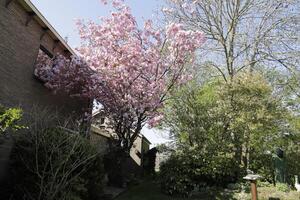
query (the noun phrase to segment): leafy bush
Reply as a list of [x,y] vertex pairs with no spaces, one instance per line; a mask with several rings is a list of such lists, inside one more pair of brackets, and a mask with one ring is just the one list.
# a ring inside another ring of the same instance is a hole
[[97,199],[101,193],[101,186],[103,175],[102,161],[94,147],[90,144],[88,140],[76,134],[71,134],[56,128],[41,130],[32,130],[27,133],[20,134],[15,137],[15,145],[12,156],[13,162],[12,166],[14,177],[16,181],[14,191],[14,199],[58,200],[79,199]]
[[[259,180],[257,183],[257,187],[274,187],[274,184],[271,183],[267,181],[263,181]],[[248,186],[248,183],[247,184]]]
[[278,183],[276,184],[276,188],[278,191],[285,192],[289,192],[290,190],[289,186],[286,184],[282,183]]
[[273,184],[275,183],[275,172],[273,160],[271,154],[265,154],[258,152],[257,151],[255,155],[254,152],[251,156],[251,160],[249,168],[253,170],[256,173],[262,176],[263,180]]
[[[169,165],[171,171],[167,173],[168,167],[162,173],[162,179],[168,180],[172,177],[193,177],[192,183],[204,182],[210,185],[220,185],[241,180],[248,168],[264,177],[264,181],[275,183],[274,169],[274,159],[271,152],[275,149],[279,147],[284,150],[286,165],[286,179],[289,184],[293,184],[293,178],[296,174],[300,175],[300,152],[299,144],[300,140],[300,119],[297,112],[292,111],[286,107],[279,96],[274,96],[275,91],[261,74],[253,73],[242,73],[230,82],[224,82],[218,79],[214,79],[203,84],[197,81],[186,84],[174,93],[164,108],[164,119],[161,126],[171,132],[176,144],[176,158],[179,163],[189,162],[191,170],[187,172],[183,169],[175,171]],[[177,190],[173,182],[167,181],[167,189],[174,188]],[[186,151],[181,149],[195,149]],[[173,175],[176,173],[186,173],[180,174]]]
[[5,132],[10,129],[15,130],[22,128],[22,126],[18,125],[17,122],[21,119],[22,115],[22,110],[18,108],[6,108],[0,105],[0,134],[4,133]]
[[293,151],[295,152],[288,151],[286,154],[287,170],[286,169],[287,173],[286,175],[287,183],[290,185],[294,185],[295,182],[294,177],[296,175],[300,175],[300,149],[298,150]]
[[192,168],[193,162],[189,162],[192,160],[187,160],[185,161],[183,157],[179,156],[172,155],[169,159],[160,166],[160,180],[161,188],[163,192],[171,195],[177,194],[185,196],[189,196],[190,192],[194,190],[195,184],[194,176],[195,174]]
[[162,190],[166,193],[171,195],[176,194],[180,195],[187,196],[196,188],[196,186],[200,187],[204,185],[214,186],[223,186],[229,183],[236,182],[239,173],[239,168],[234,160],[230,156],[223,154],[225,155],[204,154],[196,149],[186,149],[179,153],[173,153],[168,160],[161,165],[160,170],[160,181]]
[[238,162],[234,159],[232,154],[228,153],[223,153],[218,152],[214,153],[208,153],[200,155],[204,160],[201,172],[198,173],[203,176],[200,176],[200,178],[204,179],[208,185],[224,186],[224,184],[226,185],[229,183],[235,183],[243,172],[242,173],[242,169],[238,164]]

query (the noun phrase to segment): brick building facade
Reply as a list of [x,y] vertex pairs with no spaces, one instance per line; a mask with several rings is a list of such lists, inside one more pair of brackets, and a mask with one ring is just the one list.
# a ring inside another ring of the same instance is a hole
[[[0,0],[0,104],[7,107],[19,107],[23,109],[24,113],[24,118],[28,118],[26,114],[32,111],[33,107],[37,108],[46,109],[56,115],[63,120],[72,116],[77,117],[82,115],[85,107],[89,104],[79,99],[71,98],[66,94],[55,94],[45,87],[43,83],[34,75],[35,63],[39,51],[41,50],[51,57],[58,53],[68,57],[75,54],[74,52],[29,0]],[[0,195],[3,183],[5,185],[8,179],[8,166],[10,153],[14,142],[11,138],[6,138],[0,135]]]
[[46,107],[53,111],[57,112],[62,116],[67,116],[74,112],[77,113],[82,111],[83,102],[63,94],[54,94],[45,87],[42,82],[35,78],[33,72],[36,59],[40,49],[44,51],[50,56],[54,55],[58,53],[68,56],[74,54],[73,50],[66,43],[29,0],[0,0],[0,103],[5,106],[11,107],[20,106],[25,112],[30,110],[34,106]]

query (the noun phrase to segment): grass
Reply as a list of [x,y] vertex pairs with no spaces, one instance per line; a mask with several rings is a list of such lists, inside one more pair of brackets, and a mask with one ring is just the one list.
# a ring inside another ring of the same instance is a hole
[[275,199],[285,200],[300,200],[300,193],[295,191],[288,191],[290,192],[277,191],[279,190],[275,187],[259,187],[258,189],[259,199],[264,200],[268,200],[273,198],[275,200]]
[[[163,194],[160,190],[159,185],[152,181],[146,181],[141,184],[140,185],[129,188],[129,190],[118,197],[116,200],[186,200],[188,199],[187,198],[179,197],[175,197]],[[230,192],[218,191],[214,190],[210,190],[192,197],[188,198],[189,200],[197,200],[201,199],[206,200],[210,200],[214,199],[219,200],[234,199],[232,200],[236,199],[233,197],[234,193]]]
[[[250,200],[252,196],[248,193],[221,189],[210,189],[209,191],[205,191],[194,195],[188,198],[178,197],[169,196],[164,194],[160,191],[159,185],[152,181],[146,181],[136,186],[129,188],[130,189],[115,199],[117,200]],[[300,200],[300,194],[295,191],[285,192],[278,191],[275,187],[259,187],[258,189],[259,199],[262,200],[276,199],[277,200]]]

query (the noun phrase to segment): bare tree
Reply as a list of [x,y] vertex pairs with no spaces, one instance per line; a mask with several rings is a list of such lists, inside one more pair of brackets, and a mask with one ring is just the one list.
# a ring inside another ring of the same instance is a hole
[[[73,119],[62,120],[58,114],[54,112],[50,112],[49,108],[42,108],[38,106],[34,106],[30,112],[27,112],[24,121],[28,128],[19,133],[14,134],[14,145],[13,152],[11,156],[12,162],[12,168],[14,171],[14,176],[16,183],[12,196],[13,200],[21,198],[31,200],[55,200],[80,199],[78,195],[87,195],[88,191],[87,184],[92,169],[92,175],[100,183],[95,183],[95,187],[100,190],[102,184],[98,179],[102,179],[101,175],[97,170],[102,171],[101,160],[97,151],[94,146],[90,144],[88,140],[80,135],[80,131],[79,124],[71,120]],[[71,131],[70,125],[75,129]],[[99,166],[94,168],[91,166]]]
[[168,7],[163,10],[168,21],[176,22],[180,22],[192,29],[201,30],[206,34],[207,40],[206,44],[200,52],[206,56],[200,56],[201,62],[209,61],[210,65],[214,67],[219,74],[227,81],[233,78],[239,72],[245,69],[254,70],[259,66],[270,67],[277,67],[280,69],[289,69],[290,71],[299,70],[300,41],[299,37],[300,33],[300,0],[166,0]]

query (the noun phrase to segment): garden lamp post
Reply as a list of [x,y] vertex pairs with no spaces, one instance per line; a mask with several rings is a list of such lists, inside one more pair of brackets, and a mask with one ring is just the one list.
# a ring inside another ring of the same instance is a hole
[[243,177],[243,179],[249,181],[251,185],[251,190],[252,200],[258,200],[257,189],[257,184],[256,184],[258,179],[262,178],[261,177],[260,175],[252,174],[248,174],[247,176]]

